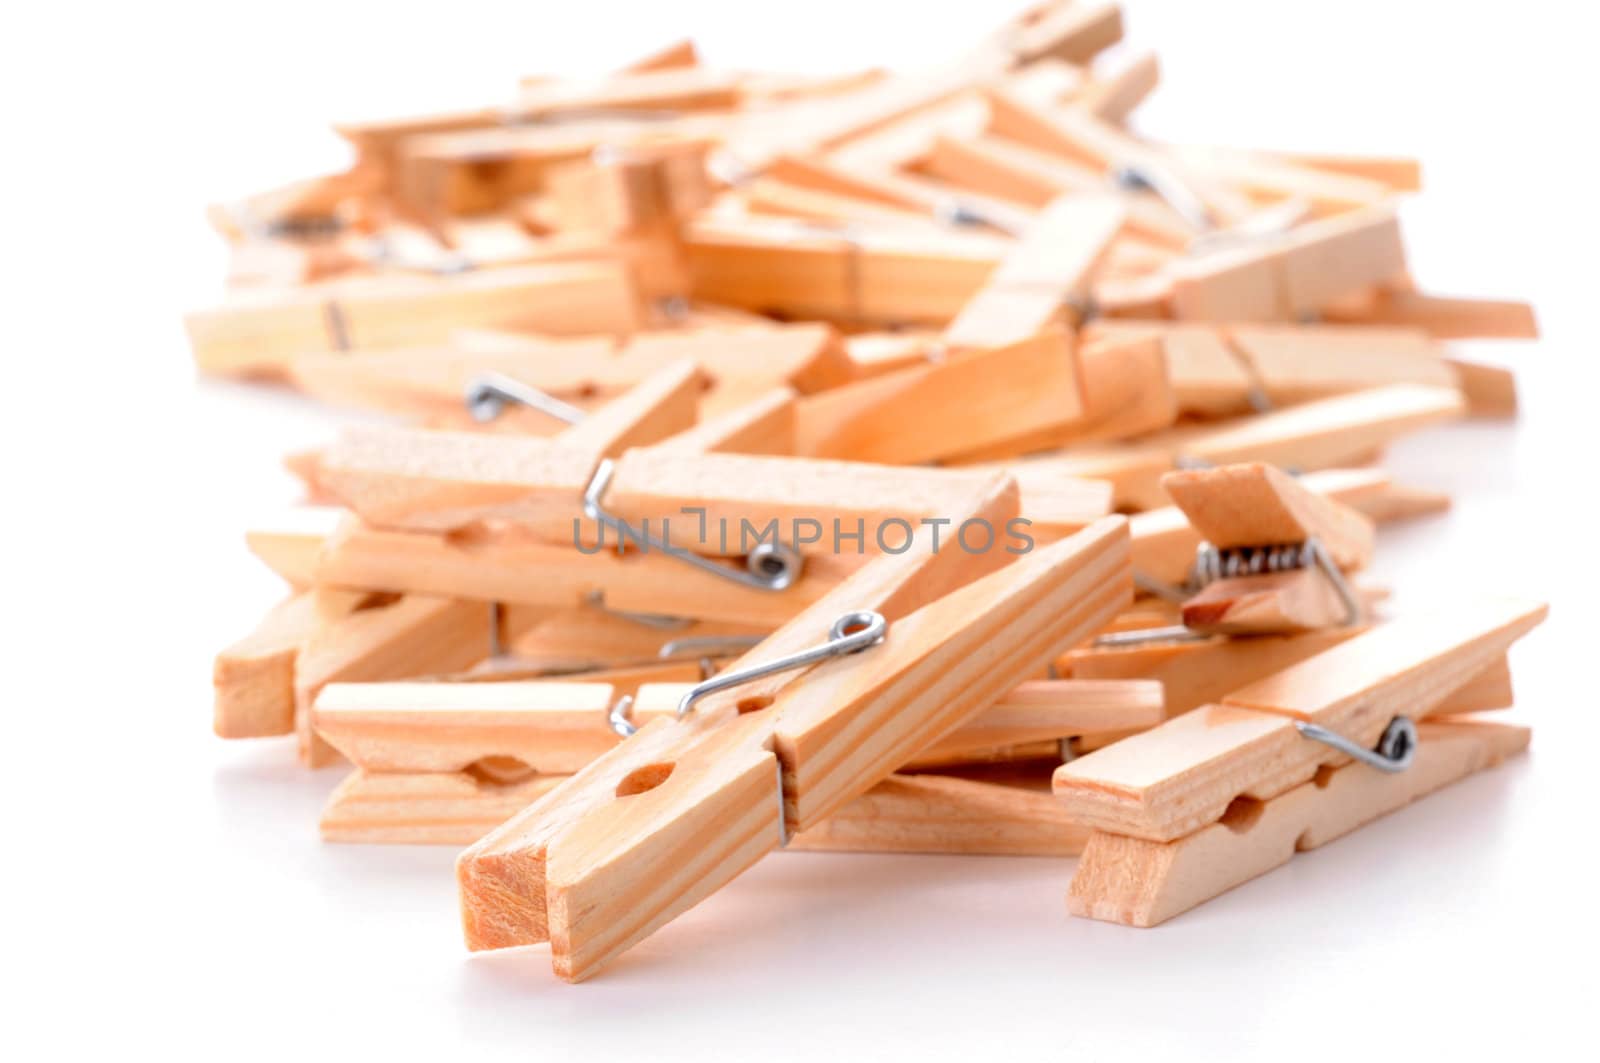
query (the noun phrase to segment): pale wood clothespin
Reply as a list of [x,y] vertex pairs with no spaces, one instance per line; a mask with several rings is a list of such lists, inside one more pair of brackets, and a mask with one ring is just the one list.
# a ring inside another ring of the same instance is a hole
[[623,269],[603,263],[574,263],[476,271],[440,277],[390,276],[341,279],[295,289],[245,290],[232,294],[224,305],[188,314],[186,324],[197,364],[208,372],[272,371],[299,355],[444,341],[453,329],[470,326],[523,328],[552,333],[627,333],[639,325],[632,285]]
[[[330,797],[320,822],[328,841],[399,844],[471,844],[620,741],[615,720],[637,727],[672,715],[691,683],[640,686],[619,718],[619,687],[609,682],[555,680],[490,684],[427,682],[331,684],[317,697],[313,723],[318,733],[357,767]],[[796,840],[798,847],[884,851],[1078,853],[1088,832],[1066,824],[1058,802],[1043,788],[937,776],[893,775]],[[1160,718],[1161,688],[1151,681],[1036,681],[1023,684],[918,757],[916,763],[950,766],[990,749],[1005,753],[1025,743],[1052,750],[1061,736],[1154,724]]]
[[1203,585],[1182,604],[1182,623],[1187,630],[1207,634],[1278,634],[1360,623],[1366,611],[1344,575],[1369,563],[1373,547],[1373,522],[1356,510],[1310,490],[1274,466],[1252,463],[1168,473],[1162,484],[1205,542],[1196,556],[1196,574]]
[[[659,528],[670,519],[673,542],[703,553],[725,555],[743,553],[742,530],[777,527],[781,541],[807,555],[848,555],[900,549],[911,528],[925,521],[940,521],[946,540],[962,534],[959,521],[949,523],[950,507],[992,477],[994,471],[890,466],[872,463],[725,454],[690,454],[658,446],[630,449],[615,464],[602,499],[608,512],[634,525]],[[1022,484],[1022,513],[1028,532],[1045,542],[1075,531],[1110,513],[1110,497],[1103,485],[1066,477]],[[977,549],[980,530],[974,529],[969,547]],[[793,534],[805,522],[803,541]],[[996,526],[997,535],[1004,537],[1008,529]]]
[[1185,464],[1202,465],[1256,461],[1307,471],[1353,466],[1368,462],[1391,441],[1425,427],[1459,418],[1466,414],[1466,404],[1458,389],[1407,385],[1390,385],[1276,409],[1255,416],[1194,425],[1181,425],[1137,440],[1074,446],[1065,454],[1046,457],[1062,474],[1110,480],[1118,508],[1141,510],[1159,508],[1168,503],[1160,478]]
[[797,445],[802,455],[889,464],[914,464],[966,453],[1021,435],[1039,433],[1084,420],[1085,408],[1079,361],[1069,332],[1057,325],[1012,343],[899,369],[806,398],[797,408]]
[[692,221],[684,231],[685,247],[695,298],[786,316],[850,322],[946,324],[979,289],[1011,243],[1002,237],[953,230],[927,235],[899,228],[872,228],[862,225],[831,227],[755,216]]
[[[1113,518],[953,590],[944,581],[998,564],[994,555],[885,556],[752,651],[724,677],[814,645],[830,614],[846,613],[867,624],[863,610],[876,610],[889,632],[883,642],[808,670],[733,687],[679,719],[649,726],[465,853],[458,863],[469,944],[476,949],[550,939],[557,973],[580,980],[773,849],[866,790],[933,737],[973,716],[1042,665],[1052,648],[1072,644],[1110,618],[1128,600],[1125,523]],[[1000,480],[1003,490],[964,510],[973,513],[1015,513],[1015,486]],[[660,871],[689,851],[700,854],[683,875],[663,880]],[[928,604],[909,615],[901,611],[915,602]]]
[[943,332],[945,342],[951,349],[1004,347],[1024,341],[1053,326],[1074,325],[1086,302],[1089,280],[1124,224],[1125,212],[1116,198],[1069,195],[1054,201],[1040,212],[978,291]]
[[[1495,759],[1525,742],[1525,731],[1490,731],[1494,738],[1438,777],[1427,766],[1412,780],[1403,779],[1410,769],[1433,758],[1418,753],[1442,733],[1412,726],[1435,715],[1451,693],[1498,664],[1509,645],[1544,619],[1546,607],[1492,600],[1387,622],[1153,729],[1063,765],[1055,774],[1055,789],[1075,820],[1094,828],[1070,896],[1075,913],[1148,926],[1283,862],[1294,850],[1293,840],[1309,829],[1325,840]],[[1275,824],[1260,838],[1218,848],[1217,826],[1246,837],[1263,824]],[[1402,781],[1389,784],[1366,777],[1387,771]]]
[[[836,332],[825,324],[724,324],[636,334],[620,342],[608,337],[556,339],[482,330],[460,330],[452,334],[450,346],[302,356],[289,363],[286,371],[292,383],[322,400],[426,416],[433,427],[446,427],[451,415],[465,428],[475,423],[461,414],[462,398],[479,379],[494,373],[586,409],[619,396],[654,374],[686,358],[697,363],[710,389],[698,398],[702,416],[722,411],[757,394],[783,385],[803,394],[825,390],[853,379],[855,371]],[[550,434],[560,423],[542,418],[517,423],[517,431]]]
[[1080,344],[1075,352],[1083,404],[1077,414],[1043,427],[1028,427],[1026,423],[1010,422],[1010,431],[996,430],[989,434],[997,437],[984,445],[948,455],[945,460],[953,464],[1009,462],[1017,456],[1079,446],[1097,441],[1148,435],[1172,425],[1180,412],[1168,367],[1168,347],[1163,337],[1152,334],[1109,337]]

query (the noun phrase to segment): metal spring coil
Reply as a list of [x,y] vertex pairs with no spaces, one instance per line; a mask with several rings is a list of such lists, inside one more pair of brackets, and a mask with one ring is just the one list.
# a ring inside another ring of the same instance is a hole
[[1197,552],[1192,575],[1193,584],[1198,588],[1202,588],[1219,579],[1276,573],[1306,568],[1316,563],[1315,547],[1310,540],[1304,543],[1254,547],[1243,547],[1221,550],[1206,542]]

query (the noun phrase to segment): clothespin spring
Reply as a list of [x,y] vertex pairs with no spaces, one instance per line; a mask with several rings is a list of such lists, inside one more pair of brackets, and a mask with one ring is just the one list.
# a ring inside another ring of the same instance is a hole
[[[1181,601],[1218,579],[1279,573],[1315,566],[1320,569],[1332,585],[1345,609],[1344,625],[1360,623],[1362,608],[1356,593],[1318,539],[1312,536],[1302,543],[1220,550],[1208,542],[1199,544],[1188,582],[1182,587],[1174,587],[1135,571],[1134,582],[1140,589],[1168,600]],[[1102,634],[1094,640],[1094,646],[1112,648],[1163,642],[1202,641],[1212,636],[1180,625]]]

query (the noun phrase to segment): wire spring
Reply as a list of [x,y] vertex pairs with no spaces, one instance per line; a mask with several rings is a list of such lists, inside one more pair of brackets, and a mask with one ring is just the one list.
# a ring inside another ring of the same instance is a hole
[[1196,553],[1192,576],[1194,586],[1202,588],[1220,579],[1278,573],[1306,568],[1316,564],[1316,548],[1311,540],[1303,543],[1221,549],[1206,543]]

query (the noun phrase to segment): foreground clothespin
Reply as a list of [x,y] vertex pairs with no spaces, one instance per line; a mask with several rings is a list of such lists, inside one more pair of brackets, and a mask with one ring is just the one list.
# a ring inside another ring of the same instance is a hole
[[[1110,519],[935,599],[911,614],[873,621],[887,628],[882,644],[821,664],[771,693],[735,686],[718,710],[647,728],[467,852],[458,863],[469,944],[482,949],[549,937],[558,974],[578,980],[722,884],[750,863],[874,784],[930,738],[974,715],[1051,657],[1053,648],[1078,642],[1128,601],[1126,523]],[[812,643],[827,611],[863,618],[918,574],[952,566],[949,554],[924,558],[886,557],[863,570],[712,682],[727,683],[803,639]],[[694,862],[688,878],[650,890],[664,859],[679,860],[686,842],[706,856]],[[834,639],[849,633],[835,622]]]
[[[1320,821],[1339,825],[1336,834],[1433,787],[1423,783],[1399,783],[1374,789],[1362,772],[1408,772],[1420,737],[1414,722],[1432,716],[1452,692],[1493,665],[1513,642],[1544,619],[1546,607],[1491,600],[1391,621],[1153,729],[1063,765],[1055,774],[1055,788],[1074,819],[1114,838],[1098,843],[1092,834],[1072,890],[1074,912],[1147,926],[1282,862],[1286,854],[1278,843],[1265,843],[1222,875],[1204,872],[1178,853],[1207,844],[1200,835],[1216,823],[1243,835],[1260,823],[1281,823],[1291,840],[1314,826],[1303,813],[1285,814],[1327,786],[1327,769],[1352,773],[1348,801],[1339,796],[1315,799],[1309,807],[1331,806]],[[1154,855],[1131,866],[1122,857],[1134,850]],[[1153,850],[1120,839],[1137,839],[1166,848]],[[1469,766],[1499,759],[1478,753]],[[1306,797],[1291,796],[1307,782]]]

